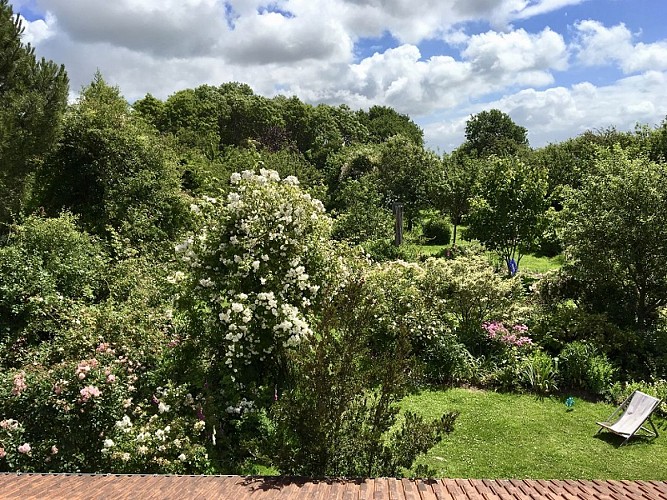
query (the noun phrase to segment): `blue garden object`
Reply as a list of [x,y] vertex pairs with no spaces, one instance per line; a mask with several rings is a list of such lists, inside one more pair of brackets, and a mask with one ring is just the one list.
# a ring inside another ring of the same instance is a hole
[[573,397],[569,396],[565,401],[565,406],[566,406],[568,411],[570,411],[573,409],[575,401]]
[[518,265],[514,259],[513,258],[509,261],[508,265],[508,268],[511,276],[514,276],[518,270]]

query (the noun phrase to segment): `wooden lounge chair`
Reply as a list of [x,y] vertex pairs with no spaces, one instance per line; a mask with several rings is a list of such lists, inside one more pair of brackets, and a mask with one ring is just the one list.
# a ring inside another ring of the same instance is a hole
[[[605,422],[596,422],[600,427],[597,433],[600,433],[604,428],[625,438],[620,446],[626,444],[630,438],[641,430],[646,435],[650,437],[657,437],[658,433],[656,428],[650,418],[651,414],[660,405],[661,400],[637,390],[635,390],[614,412]],[[647,420],[652,429],[652,431],[643,425]]]

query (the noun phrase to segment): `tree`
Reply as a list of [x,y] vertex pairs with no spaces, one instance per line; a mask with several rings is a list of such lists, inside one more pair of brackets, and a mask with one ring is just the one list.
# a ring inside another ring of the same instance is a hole
[[415,144],[410,140],[402,136],[393,136],[382,146],[380,161],[378,167],[378,181],[385,199],[385,203],[389,208],[395,202],[402,203],[409,230],[410,230],[421,209],[428,205],[432,184],[436,178],[439,160],[434,154]]
[[582,187],[566,205],[568,224],[565,232],[572,263],[568,270],[581,282],[581,299],[596,312],[606,312],[617,324],[634,326],[639,329],[647,329],[656,321],[658,309],[667,304],[667,171],[665,164],[652,162],[646,158],[631,158],[619,146],[610,151],[600,151],[595,170],[585,181]]
[[365,241],[386,238],[390,238],[393,234],[393,219],[391,211],[383,206],[381,193],[377,190],[377,180],[375,175],[367,175],[357,179],[350,179],[343,183],[337,197],[337,205],[341,207],[341,212],[335,220],[334,225],[334,237],[352,242],[357,244]]
[[465,133],[466,140],[462,147],[467,153],[480,158],[485,158],[493,154],[498,155],[512,155],[528,148],[527,129],[516,124],[509,115],[497,109],[487,111],[483,111],[473,116],[466,122]]
[[155,98],[152,94],[148,93],[144,98],[136,101],[132,106],[133,111],[139,114],[144,120],[152,125],[159,131],[164,131],[165,127],[164,123],[165,117],[165,103],[159,99]]
[[[38,61],[31,46],[20,41],[24,29],[19,17],[15,15],[7,0],[0,0],[0,224],[10,222],[13,216],[20,212],[29,194],[31,179],[42,156],[53,146],[59,134],[61,117],[65,109],[68,89],[68,80],[64,67],[43,59]],[[1,234],[7,229],[0,229]]]
[[518,266],[523,255],[530,249],[541,232],[541,222],[548,205],[546,197],[547,184],[545,170],[529,165],[514,157],[490,157],[485,167],[480,184],[479,194],[472,201],[470,214],[468,218],[468,234],[496,252],[505,262],[510,270],[512,261]]
[[435,187],[434,202],[437,208],[448,214],[453,225],[453,245],[456,245],[457,233],[457,228],[462,222],[464,217],[469,213],[471,201],[474,195],[480,173],[480,162],[468,156],[460,149],[442,159],[443,167],[440,180]]
[[[220,94],[219,89],[206,85],[193,89],[188,89],[176,92],[167,99],[162,110],[162,119],[158,121],[154,118],[148,118],[148,122],[159,123],[158,129],[164,133],[171,133],[177,138],[178,142],[188,148],[196,148],[210,160],[214,160],[218,156],[221,144],[220,131],[220,123],[225,121],[230,113],[229,107]],[[147,95],[143,100],[135,104],[139,109],[140,115],[145,116],[149,112],[148,108],[158,108]]]
[[401,135],[410,139],[418,146],[423,146],[423,130],[406,115],[399,113],[392,108],[384,106],[373,106],[367,112],[363,111],[358,112],[362,122],[367,128],[372,141],[380,143],[396,135]]
[[39,174],[40,189],[38,200],[50,214],[56,215],[64,208],[79,216],[82,226],[89,232],[109,239],[115,232],[137,247],[147,249],[156,245],[162,245],[174,238],[187,222],[189,214],[180,192],[180,182],[175,162],[166,146],[145,121],[133,117],[118,88],[109,86],[98,72],[92,83],[82,91],[78,103],[72,106],[66,115],[63,136],[55,150],[49,156]]

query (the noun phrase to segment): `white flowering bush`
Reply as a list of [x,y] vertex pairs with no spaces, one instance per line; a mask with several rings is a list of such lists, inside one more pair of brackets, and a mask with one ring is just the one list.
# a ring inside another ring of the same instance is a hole
[[212,472],[206,447],[205,426],[200,402],[183,385],[179,386],[170,383],[163,387],[158,387],[150,399],[136,402],[129,400],[124,406],[125,411],[122,417],[114,423],[113,428],[102,442],[101,451],[106,470],[111,472],[178,473],[178,474]]
[[243,435],[258,436],[263,411],[283,388],[289,374],[285,355],[313,334],[314,319],[322,302],[328,300],[328,290],[343,272],[330,237],[332,223],[321,203],[300,188],[295,177],[280,178],[275,171],[261,169],[232,174],[230,191],[225,199],[201,198],[192,209],[201,220],[201,229],[176,246],[177,254],[186,265],[182,275],[170,277],[183,285],[181,308],[186,311],[182,342],[177,349],[185,379],[196,384],[204,397],[203,407],[208,432],[217,434],[218,462],[235,463],[242,461]]
[[207,221],[199,235],[192,236],[175,248],[190,269],[192,290],[198,317],[208,335],[207,342],[219,357],[215,360],[224,364],[231,379],[245,382],[243,375],[252,364],[268,363],[280,350],[296,346],[312,332],[308,316],[320,298],[322,284],[328,271],[331,221],[325,214],[323,205],[299,188],[297,179],[291,176],[281,180],[276,172],[262,169],[257,173],[247,171],[231,175],[232,190],[225,201],[206,199],[197,210],[207,210]]

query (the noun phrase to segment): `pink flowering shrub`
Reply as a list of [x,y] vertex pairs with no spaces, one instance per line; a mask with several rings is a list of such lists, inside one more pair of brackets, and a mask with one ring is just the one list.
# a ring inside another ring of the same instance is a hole
[[11,393],[13,396],[17,396],[27,389],[27,386],[25,380],[25,372],[21,371],[21,372],[15,374],[13,378],[13,387]]
[[118,355],[113,350],[101,352],[90,349],[91,357],[81,360],[60,362],[48,368],[36,364],[15,373],[4,374],[0,379],[0,411],[8,417],[0,423],[0,445],[3,449],[4,456],[0,461],[0,470],[41,471],[65,471],[78,470],[94,472],[100,470],[102,442],[124,412],[123,403],[136,395],[142,365],[125,355]]
[[494,322],[486,322],[482,324],[482,327],[486,332],[488,338],[506,345],[510,347],[517,347],[532,346],[533,342],[532,339],[524,334],[528,332],[528,327],[523,324],[514,324],[511,328],[507,328],[502,322],[492,321]]

